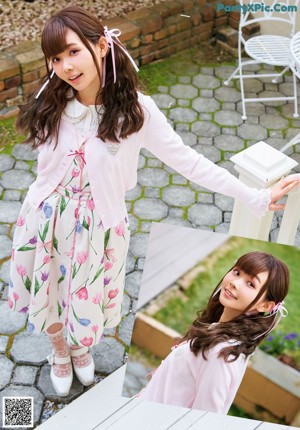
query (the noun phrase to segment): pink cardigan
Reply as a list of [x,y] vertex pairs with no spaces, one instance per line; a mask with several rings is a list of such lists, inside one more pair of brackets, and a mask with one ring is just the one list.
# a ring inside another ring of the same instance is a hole
[[[28,194],[29,201],[32,207],[37,210],[42,201],[54,191],[65,175],[72,161],[72,155],[77,150],[83,142],[87,142],[85,156],[92,194],[94,199],[96,209],[101,218],[104,228],[114,227],[126,215],[125,198],[125,192],[136,186],[139,152],[144,147],[165,163],[188,179],[211,190],[236,198],[244,203],[253,211],[256,216],[261,216],[266,212],[270,199],[270,191],[265,189],[259,190],[250,188],[243,184],[226,170],[217,166],[202,155],[183,143],[181,138],[174,131],[163,114],[148,95],[139,94],[139,99],[145,114],[145,121],[140,131],[131,135],[126,139],[121,140],[119,150],[115,156],[109,153],[104,142],[95,136],[95,132],[85,133],[76,130],[75,125],[62,119],[57,148],[53,151],[54,143],[46,144],[41,147],[38,158],[38,175],[36,181],[30,186]],[[87,107],[76,101],[76,111],[79,118]]]
[[207,353],[207,360],[203,359],[201,352],[196,356],[190,349],[189,343],[185,342],[174,348],[173,347],[172,351],[161,364],[155,372],[146,388],[139,393],[137,397],[142,399],[156,402],[212,412],[227,414],[246,370],[248,360],[242,353],[235,362],[226,363],[223,358],[218,358],[219,351],[233,343],[225,342],[221,343],[210,349]]

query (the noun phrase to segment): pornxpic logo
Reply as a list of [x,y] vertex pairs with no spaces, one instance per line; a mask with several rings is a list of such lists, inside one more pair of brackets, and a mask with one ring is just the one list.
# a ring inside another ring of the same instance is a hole
[[249,4],[240,5],[242,4],[232,5],[226,5],[222,3],[217,3],[217,12],[223,11],[228,12],[244,12],[242,13],[251,12],[253,13],[258,12],[279,12],[283,13],[288,12],[294,12],[296,13],[298,9],[296,5],[286,5],[279,3],[273,4],[272,6],[257,2]]

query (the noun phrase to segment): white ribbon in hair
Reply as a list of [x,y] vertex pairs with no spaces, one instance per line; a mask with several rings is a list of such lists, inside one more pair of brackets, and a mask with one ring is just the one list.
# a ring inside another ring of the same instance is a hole
[[[44,90],[49,83],[49,79],[47,79],[47,80],[42,86],[35,97],[35,99],[38,99],[40,95]],[[53,78],[53,77],[55,73],[53,69],[50,75],[50,79]]]
[[[116,70],[115,57],[114,44],[118,45],[118,46],[125,54],[130,61],[137,73],[139,69],[131,56],[127,50],[123,45],[117,37],[121,35],[121,31],[118,29],[114,29],[108,30],[107,26],[105,26],[104,29],[104,35],[107,41],[108,45],[111,50],[112,64],[113,65],[114,83],[116,82]],[[105,85],[106,67],[106,57],[104,57],[103,71],[102,82],[102,87],[106,86]]]
[[284,306],[284,301],[280,301],[282,302],[277,303],[270,312],[269,315],[267,315],[263,318],[267,318],[272,316],[275,315],[275,317],[272,323],[268,329],[264,332],[254,338],[254,340],[269,333],[276,328],[276,327],[281,320],[281,319],[286,317],[288,316],[288,312],[286,308]]

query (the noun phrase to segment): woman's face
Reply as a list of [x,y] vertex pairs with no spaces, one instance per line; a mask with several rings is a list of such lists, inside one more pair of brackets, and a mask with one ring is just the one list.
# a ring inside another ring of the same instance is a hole
[[[50,58],[54,71],[58,77],[73,87],[77,92],[77,97],[80,102],[86,105],[95,104],[95,99],[101,84],[93,58],[90,52],[82,42],[77,34],[70,29],[67,29],[66,36],[66,46],[65,50],[57,55]],[[101,58],[106,54],[107,46],[106,39],[101,36],[99,43],[95,45],[91,44],[90,45],[94,52],[99,65],[100,72],[102,73],[102,63]]]
[[[257,296],[261,289],[267,281],[269,274],[267,271],[261,272],[253,277],[236,267],[234,267],[230,272],[226,274],[221,284],[221,289],[219,299],[220,303],[224,306],[224,311],[220,321],[228,321],[242,313]],[[249,311],[257,310],[262,312],[262,306],[266,303],[270,303],[265,300],[265,294],[253,305],[253,306]]]

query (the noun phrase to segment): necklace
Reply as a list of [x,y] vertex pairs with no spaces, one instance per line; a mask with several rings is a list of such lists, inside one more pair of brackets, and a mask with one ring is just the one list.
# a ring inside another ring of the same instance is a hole
[[120,147],[120,144],[118,143],[106,143],[106,148],[109,153],[114,156],[115,155],[116,155]]

